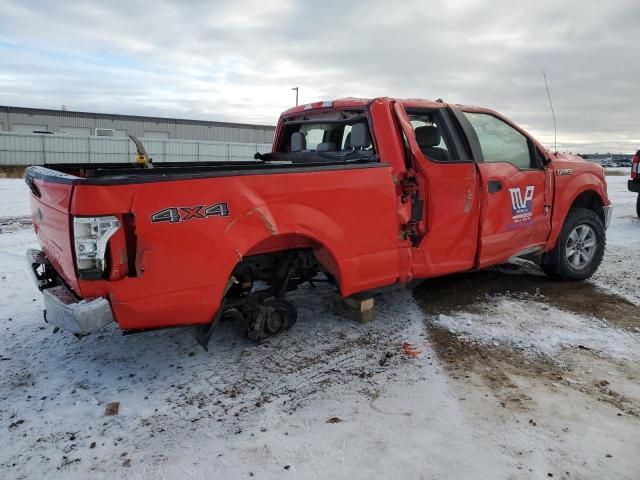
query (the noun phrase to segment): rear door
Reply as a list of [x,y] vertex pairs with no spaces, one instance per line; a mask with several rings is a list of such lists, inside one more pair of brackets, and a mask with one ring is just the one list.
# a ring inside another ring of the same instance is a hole
[[396,103],[396,113],[400,121],[407,146],[411,153],[417,191],[411,195],[421,200],[417,209],[415,200],[412,210],[412,216],[415,224],[411,234],[413,242],[412,269],[414,278],[431,277],[473,268],[477,249],[479,212],[480,203],[478,197],[478,176],[472,158],[464,146],[447,109],[404,109],[400,103]]
[[478,261],[479,268],[502,262],[515,255],[531,252],[541,249],[545,245],[551,228],[550,217],[550,200],[547,185],[549,179],[543,155],[533,141],[511,124],[491,113],[475,111],[464,111],[463,116],[471,127],[476,138],[469,139],[479,144],[482,158],[477,164],[480,175],[482,206],[481,210]]

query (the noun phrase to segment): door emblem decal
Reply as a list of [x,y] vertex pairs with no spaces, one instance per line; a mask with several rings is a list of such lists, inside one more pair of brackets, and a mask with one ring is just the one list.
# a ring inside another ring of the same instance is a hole
[[521,223],[530,221],[532,218],[532,203],[534,195],[535,186],[526,186],[524,192],[524,196],[521,187],[509,188],[511,203],[512,216],[514,223]]

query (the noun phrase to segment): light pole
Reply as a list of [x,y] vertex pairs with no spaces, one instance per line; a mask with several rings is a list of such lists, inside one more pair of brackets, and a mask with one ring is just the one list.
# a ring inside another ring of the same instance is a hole
[[295,105],[298,106],[298,101],[299,87],[297,86],[295,87],[294,87],[291,89],[296,91],[296,98]]

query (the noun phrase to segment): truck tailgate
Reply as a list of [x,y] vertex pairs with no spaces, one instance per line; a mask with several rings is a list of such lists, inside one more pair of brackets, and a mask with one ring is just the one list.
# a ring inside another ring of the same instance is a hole
[[74,185],[70,183],[63,183],[35,178],[27,172],[25,180],[32,192],[31,199],[31,210],[35,231],[47,259],[64,280],[74,291],[78,292],[74,263],[69,209]]

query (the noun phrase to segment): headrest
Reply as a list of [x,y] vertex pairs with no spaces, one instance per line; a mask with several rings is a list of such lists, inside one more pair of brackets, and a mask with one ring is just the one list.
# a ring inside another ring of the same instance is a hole
[[432,147],[436,146],[440,144],[441,136],[438,127],[435,125],[424,125],[426,126],[417,127],[415,130],[416,141],[417,141],[419,147]]
[[355,149],[360,148],[364,149],[370,146],[371,141],[367,123],[357,123],[352,126],[351,135],[351,148]]
[[302,132],[294,132],[291,136],[291,152],[298,152],[306,150],[306,138]]

